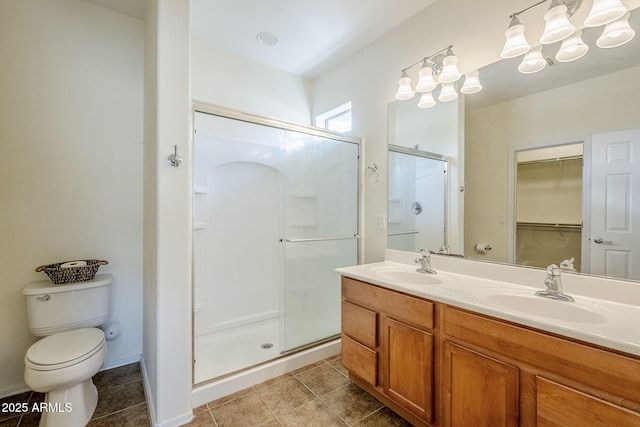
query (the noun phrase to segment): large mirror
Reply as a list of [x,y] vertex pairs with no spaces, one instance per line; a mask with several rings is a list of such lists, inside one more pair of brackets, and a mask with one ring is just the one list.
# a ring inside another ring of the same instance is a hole
[[[587,55],[573,62],[563,63],[553,60],[558,44],[545,46],[542,54],[553,61],[544,70],[534,74],[520,74],[517,69],[522,57],[499,61],[479,70],[484,91],[458,99],[459,120],[464,124],[463,151],[458,160],[464,167],[464,182],[459,188],[464,191],[464,225],[458,249],[468,258],[533,266],[539,266],[574,259],[573,268],[580,272],[636,280],[640,280],[640,248],[634,246],[640,237],[640,203],[640,172],[621,168],[622,163],[632,165],[640,152],[640,36],[625,45],[610,49],[598,49],[595,42],[602,28],[585,28],[582,39],[591,47]],[[433,109],[418,109],[415,100],[392,102],[389,109],[389,140],[398,145],[421,138],[423,150],[444,154],[431,148],[424,132],[408,136],[396,132],[396,123],[407,114],[420,115],[428,120],[439,113],[440,103]],[[640,29],[640,12],[636,9],[631,14],[630,25]],[[555,150],[571,150],[578,147],[578,153],[558,154]]]

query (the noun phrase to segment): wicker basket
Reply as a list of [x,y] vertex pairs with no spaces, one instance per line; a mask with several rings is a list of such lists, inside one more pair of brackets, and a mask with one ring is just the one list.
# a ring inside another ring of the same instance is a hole
[[[51,280],[55,284],[60,284],[80,282],[91,280],[93,279],[101,265],[107,265],[109,261],[91,259],[93,260],[79,260],[69,261],[46,265],[39,266],[35,270],[37,273],[43,271]],[[64,264],[78,261],[82,261],[86,262],[86,266],[70,267],[60,267]]]

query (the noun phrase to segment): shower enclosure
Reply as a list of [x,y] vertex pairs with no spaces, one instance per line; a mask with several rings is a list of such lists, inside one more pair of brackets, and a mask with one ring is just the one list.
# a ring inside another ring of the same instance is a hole
[[388,155],[389,174],[388,179],[388,248],[407,251],[414,251],[421,248],[436,251],[447,246],[447,162],[445,157],[419,150],[390,144]]
[[194,384],[200,383],[248,368],[338,336],[340,332],[340,279],[333,269],[358,263],[358,199],[359,141],[319,130],[211,107],[195,113],[194,168]]

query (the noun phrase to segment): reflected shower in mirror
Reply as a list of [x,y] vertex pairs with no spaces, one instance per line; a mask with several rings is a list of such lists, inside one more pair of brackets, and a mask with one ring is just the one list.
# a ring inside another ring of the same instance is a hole
[[425,248],[433,251],[446,250],[447,246],[446,228],[447,192],[447,162],[443,157],[422,151],[398,146],[390,145],[388,156],[389,169],[388,196],[388,248],[407,251],[414,251],[420,248]]

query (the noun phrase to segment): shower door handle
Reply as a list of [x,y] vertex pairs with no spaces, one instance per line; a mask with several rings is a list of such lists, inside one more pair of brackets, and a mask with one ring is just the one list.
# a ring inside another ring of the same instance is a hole
[[356,234],[357,235],[345,237],[337,237],[319,238],[315,238],[293,239],[280,239],[281,243],[283,241],[289,243],[309,242],[324,241],[350,240],[355,239],[360,239],[360,236]]

